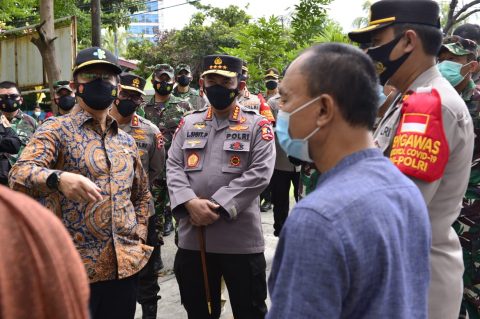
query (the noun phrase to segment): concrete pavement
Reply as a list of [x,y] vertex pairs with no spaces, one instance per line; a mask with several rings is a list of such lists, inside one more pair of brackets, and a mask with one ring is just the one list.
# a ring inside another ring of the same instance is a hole
[[[187,314],[180,302],[180,296],[178,286],[172,269],[175,255],[177,249],[174,243],[174,235],[172,234],[165,238],[165,244],[162,248],[162,257],[164,265],[164,275],[159,278],[161,299],[159,300],[158,305],[157,319],[187,319]],[[273,213],[271,210],[262,214],[262,223],[266,247],[265,256],[267,263],[267,279],[270,272],[271,266],[278,239],[273,236]],[[221,319],[233,319],[233,315],[230,306],[229,302],[227,302],[225,312],[222,314]],[[141,306],[137,304],[135,319],[141,319],[142,315]],[[270,301],[268,297],[266,305],[270,306]]]

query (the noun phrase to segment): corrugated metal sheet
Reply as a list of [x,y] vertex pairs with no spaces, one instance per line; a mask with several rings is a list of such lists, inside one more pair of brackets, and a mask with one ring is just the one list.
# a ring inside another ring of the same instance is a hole
[[[33,35],[31,33],[20,35],[11,35],[4,39],[0,39],[0,80],[7,80],[17,82],[20,87],[24,89],[31,88],[35,86],[47,85],[46,80],[46,73],[44,69],[41,56],[37,47],[30,41]],[[75,20],[73,17],[70,24],[65,26],[60,27],[55,30],[56,36],[55,45],[56,55],[60,70],[60,80],[70,80],[73,73],[71,73],[76,53],[76,35]]]

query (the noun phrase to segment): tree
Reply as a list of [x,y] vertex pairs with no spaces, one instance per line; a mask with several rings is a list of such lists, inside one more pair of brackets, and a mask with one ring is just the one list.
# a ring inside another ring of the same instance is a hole
[[454,26],[464,21],[474,14],[479,13],[480,11],[480,0],[472,0],[464,4],[459,4],[459,0],[451,0],[449,6],[447,17],[443,30],[445,34],[451,34]]
[[300,0],[300,3],[294,6],[295,10],[292,16],[291,26],[294,39],[301,45],[309,44],[312,39],[321,32],[327,19],[327,7],[333,0]]
[[362,11],[364,14],[363,16],[355,18],[352,24],[353,27],[358,29],[359,28],[364,27],[369,23],[368,18],[368,13],[370,8],[372,4],[372,0],[364,0],[364,1],[362,4]]
[[[54,95],[53,83],[59,79],[60,73],[58,65],[55,56],[55,45],[54,40],[56,39],[54,29],[53,0],[40,0],[40,17],[42,21],[40,24],[35,27],[39,37],[32,37],[31,41],[39,50],[42,57],[43,64],[46,71],[51,96]],[[55,113],[58,111],[57,106],[52,104],[52,109]]]

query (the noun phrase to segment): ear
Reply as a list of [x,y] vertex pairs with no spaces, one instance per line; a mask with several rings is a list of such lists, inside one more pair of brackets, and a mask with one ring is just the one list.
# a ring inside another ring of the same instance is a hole
[[317,102],[321,105],[317,110],[315,115],[317,118],[317,127],[322,128],[328,126],[333,120],[338,109],[334,100],[331,96],[327,94],[322,94]]
[[69,86],[73,91],[74,92],[76,93],[76,86],[74,82],[72,81],[70,81]]
[[477,72],[479,68],[479,62],[475,60],[471,62],[470,61],[471,65],[470,71],[473,73]]
[[204,84],[204,79],[202,78],[200,78],[198,83],[199,83],[200,88],[203,88]]
[[238,87],[239,91],[243,91],[244,90],[246,86],[246,82],[245,81],[241,81],[238,83]]
[[404,53],[408,53],[413,51],[421,44],[419,40],[418,36],[414,30],[407,30],[404,35],[404,39],[402,39],[402,43],[404,43],[403,47],[403,51]]

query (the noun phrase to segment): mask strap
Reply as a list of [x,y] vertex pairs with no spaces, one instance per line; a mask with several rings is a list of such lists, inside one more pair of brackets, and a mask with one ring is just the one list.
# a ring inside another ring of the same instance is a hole
[[317,97],[307,102],[292,112],[291,111],[290,116],[298,112],[312,104],[313,102],[317,101],[320,97],[321,96],[317,96]]
[[318,126],[317,128],[304,138],[302,139],[305,140],[305,141],[309,139],[315,134],[319,131],[320,128]]

